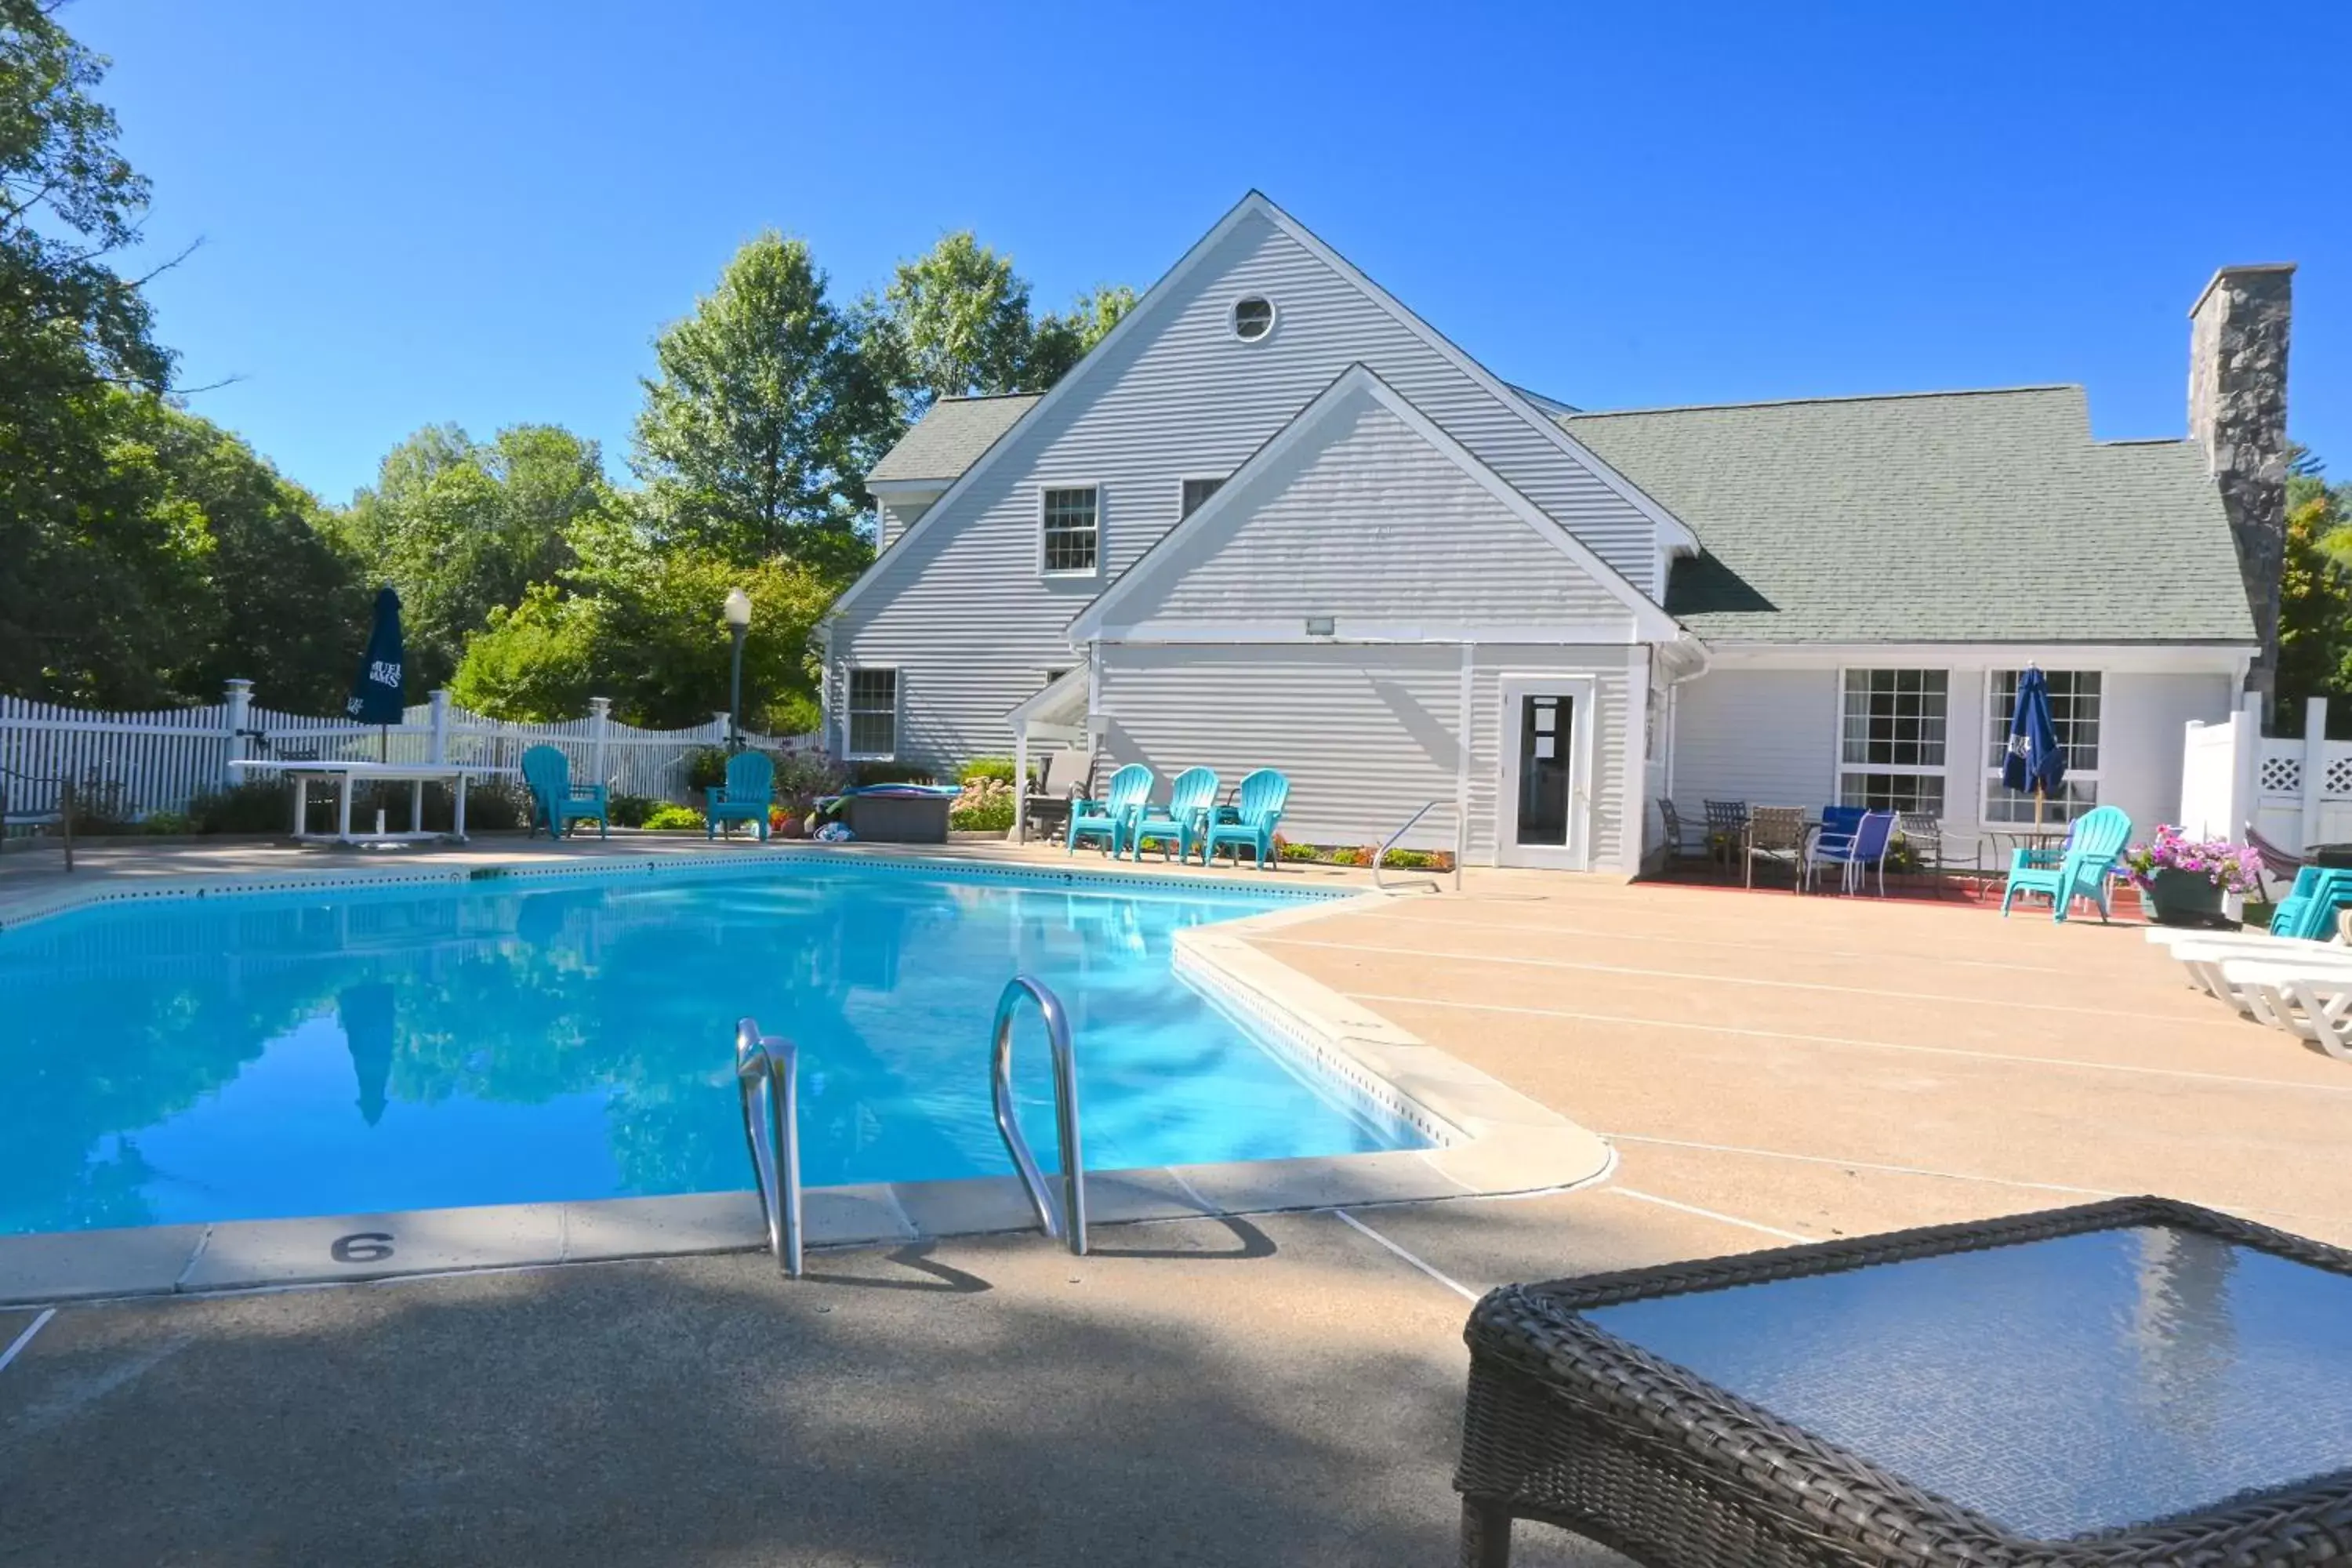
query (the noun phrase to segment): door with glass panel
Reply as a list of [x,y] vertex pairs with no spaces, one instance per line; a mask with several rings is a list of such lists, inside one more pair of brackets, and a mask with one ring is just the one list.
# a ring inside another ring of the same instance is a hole
[[1497,796],[1497,846],[1503,864],[1581,867],[1586,850],[1590,790],[1586,741],[1590,724],[1591,682],[1534,678],[1506,679],[1502,694],[1503,776]]

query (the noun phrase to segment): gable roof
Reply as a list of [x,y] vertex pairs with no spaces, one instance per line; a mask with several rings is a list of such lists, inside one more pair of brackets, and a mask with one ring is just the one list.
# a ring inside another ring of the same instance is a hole
[[2098,443],[2090,437],[2086,398],[2081,386],[2037,387],[1580,414],[1560,422],[1696,529],[1705,551],[1674,566],[1665,608],[1702,638],[1740,641],[2050,641],[2252,643],[2255,637],[2228,522],[2202,459],[2186,442]]
[[865,477],[868,487],[935,481],[944,486],[957,479],[1041,399],[1036,393],[939,399]]
[[[1261,193],[1253,188],[1146,291],[1118,322],[1052,387],[1034,399],[893,544],[902,544],[939,523],[997,452],[1011,445],[1002,439],[1070,394],[1095,368],[1115,357],[1102,351],[1145,327],[1159,304],[1246,218],[1257,215],[1289,237],[1392,317],[1651,521],[1662,546],[1679,551],[1696,550],[1697,541],[1685,522],[1612,468],[1566,428],[1450,342]],[[839,616],[878,576],[879,560],[836,598],[827,616]]]
[[1327,423],[1345,418],[1356,399],[1365,396],[1385,408],[1587,575],[1631,614],[1638,640],[1668,641],[1681,635],[1671,618],[1628,580],[1561,524],[1520,492],[1366,365],[1358,363],[1345,370],[1303,410],[1265,442],[1204,502],[1157,540],[1072,620],[1066,636],[1076,647],[1102,634],[1112,609],[1145,583],[1181,560],[1181,544],[1216,524],[1245,501],[1255,480]]

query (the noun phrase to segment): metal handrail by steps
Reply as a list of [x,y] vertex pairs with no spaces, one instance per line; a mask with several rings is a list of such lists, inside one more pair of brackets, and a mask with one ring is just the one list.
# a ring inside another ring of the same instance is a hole
[[[1427,813],[1439,805],[1454,803],[1442,798],[1426,801],[1381,845],[1374,857],[1371,875],[1375,890],[1393,891],[1383,879],[1381,872],[1389,852],[1415,826]],[[1462,886],[1463,862],[1466,847],[1466,820],[1458,811],[1452,875],[1454,890],[1459,891]]]
[[[1016,975],[1002,992],[993,1024],[991,1068],[992,1102],[996,1122],[1042,1229],[1049,1236],[1065,1240],[1073,1255],[1085,1256],[1087,1250],[1086,1192],[1074,1059],[1066,1010],[1054,992],[1042,982],[1025,973]],[[1011,1082],[1012,1026],[1023,996],[1034,1000],[1045,1025],[1055,1084],[1057,1137],[1064,1196],[1058,1217],[1051,1193],[1017,1122]]]
[[[796,1279],[803,1275],[803,1214],[797,1108],[796,1046],[787,1037],[763,1035],[753,1018],[740,1019],[736,1043],[738,1085],[743,1125],[770,1247],[783,1275]],[[767,1116],[766,1157],[763,1161],[756,1104],[764,1090]]]

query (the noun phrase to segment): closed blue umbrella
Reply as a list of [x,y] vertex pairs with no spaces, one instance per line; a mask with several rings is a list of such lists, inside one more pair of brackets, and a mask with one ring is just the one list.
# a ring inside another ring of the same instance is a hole
[[[387,585],[376,596],[373,630],[346,704],[347,715],[357,722],[388,726],[404,720],[404,651],[398,595]],[[379,742],[388,743],[388,732]]]
[[2036,826],[2040,826],[2042,801],[2060,787],[2065,773],[2064,753],[2057,736],[2045,677],[2038,668],[2029,668],[2020,679],[2002,767],[2003,785],[2019,793],[2032,792],[2036,801]]

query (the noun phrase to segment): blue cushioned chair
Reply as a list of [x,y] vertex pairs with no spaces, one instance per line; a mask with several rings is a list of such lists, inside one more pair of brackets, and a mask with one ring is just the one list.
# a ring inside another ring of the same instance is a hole
[[1241,780],[1233,806],[1215,814],[1209,826],[1202,864],[1208,864],[1219,846],[1231,847],[1236,865],[1243,847],[1250,847],[1261,870],[1274,860],[1276,830],[1286,805],[1290,784],[1286,774],[1275,770],[1261,768]]
[[519,763],[531,798],[532,816],[529,837],[544,828],[551,840],[567,835],[572,821],[595,818],[599,823],[601,838],[609,837],[609,807],[605,784],[574,785],[570,779],[568,757],[559,748],[542,744],[526,749]]
[[724,785],[706,788],[706,838],[716,838],[721,824],[745,820],[755,825],[759,841],[765,842],[770,837],[770,812],[773,792],[773,763],[768,753],[746,749],[729,758]]
[[1118,769],[1112,776],[1101,801],[1074,800],[1066,837],[1066,851],[1073,854],[1081,838],[1102,838],[1108,854],[1116,858],[1129,842],[1129,834],[1143,812],[1155,781],[1154,771],[1142,763],[1129,763]]
[[1825,864],[1841,866],[1842,889],[1851,893],[1858,890],[1866,869],[1874,866],[1878,869],[1879,896],[1884,897],[1885,860],[1895,828],[1896,814],[1892,811],[1864,811],[1859,808],[1833,807],[1825,809],[1823,827],[1808,855],[1806,870],[1809,880],[1816,879],[1821,867]]
[[1180,773],[1171,784],[1169,799],[1164,808],[1145,805],[1133,831],[1130,846],[1133,857],[1139,861],[1146,838],[1159,842],[1165,858],[1171,844],[1175,846],[1178,858],[1189,858],[1198,846],[1205,851],[1208,819],[1217,795],[1219,780],[1213,769],[1195,767]]
[[2058,850],[2038,850],[2022,847],[2014,850],[2002,904],[2005,918],[2014,899],[2021,893],[2042,894],[2053,899],[2054,921],[2065,921],[2074,899],[2084,898],[2095,901],[2104,923],[2109,917],[2111,875],[2131,836],[2131,819],[2119,808],[2110,805],[2096,807],[2074,822],[2064,844]]

